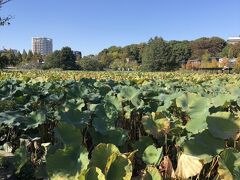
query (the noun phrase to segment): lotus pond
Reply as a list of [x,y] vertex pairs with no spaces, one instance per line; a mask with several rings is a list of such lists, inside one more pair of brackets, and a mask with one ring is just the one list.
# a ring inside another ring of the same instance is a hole
[[240,76],[224,74],[204,74],[177,72],[164,73],[108,72],[70,72],[48,71],[6,71],[0,73],[0,179],[14,178],[19,179],[43,179],[120,180],[141,179],[145,180],[174,179],[240,179]]

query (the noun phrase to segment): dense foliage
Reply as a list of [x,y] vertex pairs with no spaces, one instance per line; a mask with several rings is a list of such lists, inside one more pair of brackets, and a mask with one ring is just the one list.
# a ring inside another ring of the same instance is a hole
[[166,42],[161,38],[157,38],[157,37],[155,38],[150,40],[147,47],[144,50],[143,54],[143,58],[142,62],[143,70],[147,71],[151,71],[168,70],[176,66],[175,63],[175,61],[171,62],[170,61],[171,52],[170,48]]
[[221,53],[227,44],[226,41],[218,37],[213,37],[211,38],[200,38],[196,40],[191,43],[192,54],[192,58],[201,58],[206,52],[210,54],[211,57],[218,57],[219,55],[219,53]]
[[234,44],[229,44],[224,40],[218,37],[206,38],[201,38],[191,41],[166,41],[159,37],[149,39],[148,43],[133,44],[123,47],[119,47],[113,46],[107,49],[105,49],[96,55],[90,55],[82,57],[81,52],[79,54],[75,54],[69,47],[65,47],[60,50],[57,50],[46,56],[42,56],[38,54],[33,54],[31,50],[27,52],[24,50],[21,54],[20,52],[16,53],[11,50],[5,50],[0,52],[0,68],[11,66],[21,69],[54,69],[56,68],[66,70],[91,70],[95,71],[100,70],[110,70],[132,71],[130,70],[158,71],[175,70],[181,68],[181,65],[187,64],[188,60],[197,60],[202,61],[202,66],[207,67],[213,67],[215,66],[220,67],[214,62],[220,58],[227,58],[229,60],[240,56],[240,43]]
[[[168,179],[172,178],[185,179],[189,178],[198,179],[240,179],[240,141],[239,137],[240,123],[239,113],[240,109],[240,75],[218,75],[182,73],[99,73],[53,72],[43,71],[41,72],[1,72],[0,91],[0,149],[1,165],[0,169],[1,179],[8,175],[15,176],[21,179],[46,178],[99,179]],[[82,78],[86,76],[90,78]]]
[[97,59],[90,57],[84,57],[82,58],[77,62],[81,70],[92,71],[97,71],[102,70],[102,65]]

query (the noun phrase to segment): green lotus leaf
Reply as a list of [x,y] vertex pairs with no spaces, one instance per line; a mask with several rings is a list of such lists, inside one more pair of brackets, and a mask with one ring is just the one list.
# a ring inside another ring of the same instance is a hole
[[93,129],[89,129],[89,131],[93,141],[93,144],[96,145],[100,143],[108,143],[113,144],[117,146],[121,146],[125,144],[125,143],[128,139],[128,132],[126,130],[119,128],[118,129],[112,130],[107,131],[105,135],[102,134],[97,132]]
[[120,95],[128,100],[130,100],[139,93],[137,89],[131,86],[125,86],[123,87],[122,87],[120,91]]
[[235,100],[240,97],[240,91],[239,86],[235,85],[237,86],[231,88],[230,91],[231,95],[235,98],[232,100]]
[[113,118],[115,119],[110,119],[108,116],[110,116],[111,110],[109,110],[109,113],[107,117],[107,115],[105,111],[105,109],[104,105],[98,105],[95,110],[96,117],[94,118],[93,119],[92,124],[96,131],[100,132],[100,133],[105,135],[106,134],[108,130],[115,129],[115,120],[117,119]]
[[238,158],[234,163],[234,173],[236,177],[240,177],[240,171],[239,173],[240,165],[240,159],[238,156]]
[[143,107],[144,103],[144,102],[140,97],[140,91],[137,89],[131,86],[124,86],[120,91],[120,96],[131,102],[135,107],[136,108],[138,109]]
[[161,180],[163,179],[159,171],[156,167],[152,166],[147,166],[145,170],[145,172],[142,178],[144,180]]
[[169,95],[164,95],[166,96],[161,95],[164,97],[163,101],[164,99],[164,103],[163,105],[158,107],[157,110],[157,112],[160,112],[165,111],[172,105],[174,100],[178,97],[182,96],[182,93],[176,92]]
[[144,102],[139,95],[134,96],[131,100],[131,102],[135,107],[136,109],[140,109],[143,108],[144,104]]
[[210,103],[208,99],[209,98],[202,97],[196,94],[190,93],[188,93],[181,96],[176,99],[176,103],[177,107],[181,108],[182,110],[188,114],[191,119],[186,125],[186,129],[190,132],[194,134],[196,134],[205,130],[206,128],[207,130],[207,124],[206,119],[209,114],[209,111]]
[[33,129],[36,128],[40,125],[45,123],[46,121],[46,116],[44,112],[32,112],[28,115],[28,119],[25,121],[24,122],[25,126],[26,124],[26,129],[31,129],[29,128]]
[[89,94],[89,90],[86,86],[82,84],[82,83],[81,81],[78,85],[77,83],[73,85],[73,86],[68,89],[68,96],[76,98],[77,97],[83,98],[84,97],[88,95]]
[[133,148],[138,150],[137,155],[138,157],[142,157],[143,153],[147,147],[154,144],[153,140],[151,140],[153,139],[147,136],[142,136],[144,137],[140,137],[140,139],[133,144]]
[[231,180],[240,179],[240,154],[236,149],[230,148],[229,149],[225,149],[220,155],[219,162],[218,172],[219,174],[221,179],[226,179]]
[[106,144],[100,143],[102,144],[97,145],[94,149],[92,153],[92,158],[91,158],[89,166],[91,167],[94,166],[99,168],[103,171],[101,172],[105,172],[105,168],[108,161],[108,159],[112,154],[117,153],[115,154],[120,154],[119,150],[118,149],[115,145],[111,144]]
[[107,97],[106,95],[104,99],[106,103],[106,104],[110,104],[114,106],[115,107],[117,111],[121,111],[122,110],[122,106],[120,101],[119,100],[116,96],[107,95]]
[[24,116],[22,116],[19,112],[11,111],[4,111],[6,112],[1,112],[0,115],[0,125],[4,124],[9,126],[10,127],[14,126],[18,126],[23,123],[25,119]]
[[237,104],[240,108],[240,97],[237,101]]
[[61,172],[61,174],[69,175],[73,176],[74,175],[81,170],[84,170],[88,164],[88,154],[86,149],[85,148],[81,148],[74,146],[70,146],[68,145],[63,148],[65,149],[58,149],[55,153],[51,153],[47,155],[46,160],[46,165],[48,174],[51,176],[60,172]]
[[149,146],[148,146],[145,150],[143,154],[142,159],[147,165],[157,165],[155,166],[159,165],[163,156],[163,148],[156,148],[155,146],[151,145]]
[[80,98],[75,98],[77,99],[72,99],[67,101],[64,105],[65,110],[66,109],[69,109],[72,110],[70,109],[82,111],[82,108],[86,106],[85,105],[84,100]]
[[110,130],[115,128],[113,122],[109,119],[106,117],[95,117],[92,122],[92,124],[96,131],[104,135],[106,135],[109,129]]
[[212,104],[216,107],[224,106],[225,104],[235,99],[235,98],[233,95],[229,94],[219,94],[219,95],[213,98],[212,99]]
[[17,174],[19,171],[20,173],[21,168],[27,163],[29,159],[28,157],[28,153],[26,148],[25,145],[21,145],[14,153],[14,157],[11,159],[10,160],[16,169]]
[[63,111],[62,113],[60,110],[59,115],[62,121],[75,125],[85,125],[83,124],[87,125],[89,123],[90,117],[90,113],[87,111],[83,111],[83,112],[76,109],[77,110],[71,109],[69,111],[65,112]]
[[79,129],[72,125],[64,123],[59,123],[58,127],[56,129],[55,127],[56,137],[60,140],[61,140],[64,145],[67,145],[76,146],[80,147],[82,143],[82,135],[80,129]]
[[104,174],[102,173],[101,169],[100,169],[96,167],[92,167],[80,173],[80,175],[75,179],[82,180],[104,180],[106,179]]
[[218,112],[214,114],[212,114],[207,118],[208,128],[211,134],[215,137],[223,139],[233,138],[240,128],[239,123],[236,123],[236,122],[230,112]]
[[203,160],[204,160],[204,163],[207,163],[211,161],[213,157],[217,155],[224,149],[225,145],[225,144],[224,140],[217,138],[216,138],[213,136],[211,134],[208,130],[205,130],[205,131],[201,133],[196,135],[189,140],[185,142],[183,146],[185,154],[194,156],[198,157]]
[[[126,180],[130,180],[132,176],[132,165],[130,160],[126,157],[122,155],[117,155],[116,157],[112,158],[113,160],[110,165],[108,169],[106,170],[107,176],[106,174],[107,179],[106,177],[107,180],[112,180],[112,179],[116,180],[120,180],[124,179]],[[113,156],[115,156],[114,154]]]
[[107,118],[109,118],[109,119],[114,121],[115,120],[119,117],[118,116],[119,112],[114,105],[109,103],[105,103],[104,106],[104,110],[106,114]]
[[90,161],[89,162],[88,156],[89,154],[86,148],[82,147],[80,149],[80,154],[78,158],[78,169],[85,170],[88,168],[88,165]]

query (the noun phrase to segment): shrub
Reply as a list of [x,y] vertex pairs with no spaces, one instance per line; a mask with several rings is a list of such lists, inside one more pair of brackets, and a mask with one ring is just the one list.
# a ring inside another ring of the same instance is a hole
[[233,71],[236,73],[240,73],[240,56],[239,56],[236,61],[236,63],[233,68]]

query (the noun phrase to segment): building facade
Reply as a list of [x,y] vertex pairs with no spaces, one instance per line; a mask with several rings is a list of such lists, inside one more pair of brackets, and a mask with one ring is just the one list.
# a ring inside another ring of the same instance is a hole
[[232,37],[228,38],[228,42],[227,40],[228,44],[233,44],[240,43],[240,37]]
[[33,37],[32,40],[32,49],[33,53],[37,53],[43,55],[48,55],[48,54],[53,52],[53,43],[52,39],[48,38],[37,37]]

